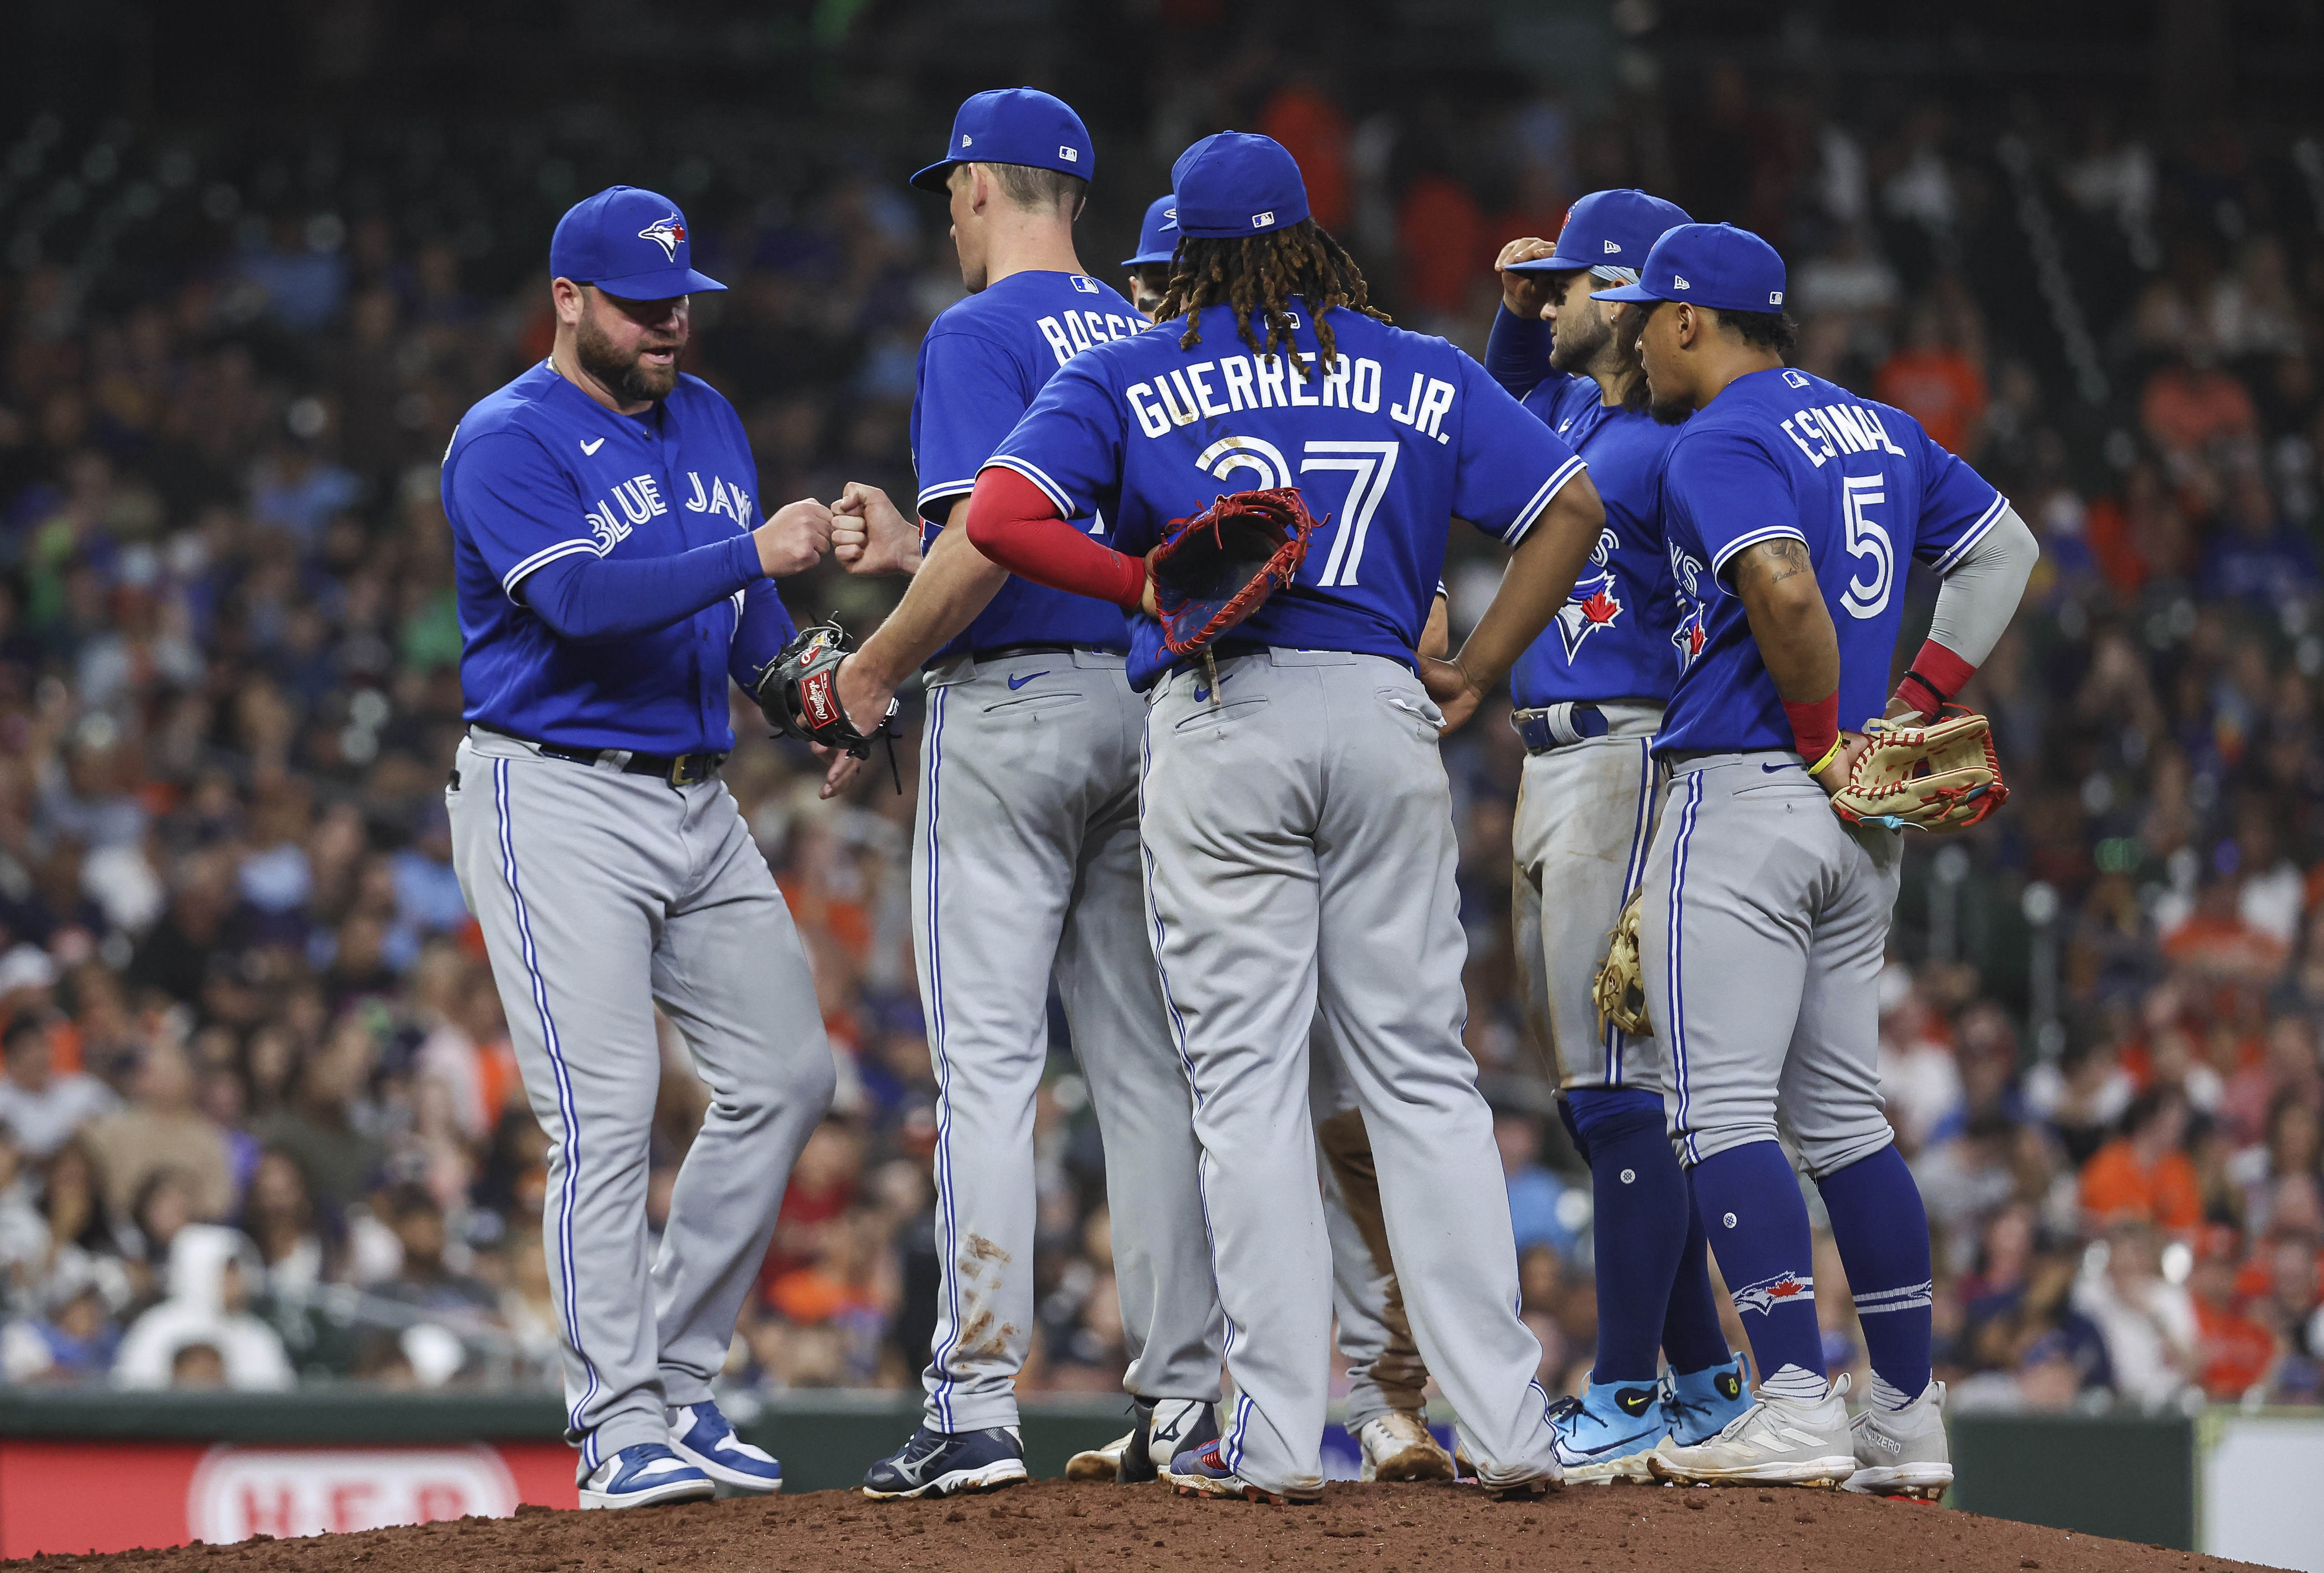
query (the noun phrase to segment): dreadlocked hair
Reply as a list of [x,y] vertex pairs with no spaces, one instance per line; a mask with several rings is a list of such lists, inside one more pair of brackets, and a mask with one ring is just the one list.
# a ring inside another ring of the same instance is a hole
[[[1292,370],[1305,381],[1311,370],[1295,349],[1289,304],[1295,295],[1306,301],[1317,336],[1319,368],[1329,368],[1336,359],[1334,337],[1325,314],[1331,307],[1346,307],[1385,323],[1393,319],[1369,303],[1369,287],[1358,265],[1330,233],[1307,218],[1287,227],[1262,235],[1232,238],[1185,237],[1180,243],[1158,318],[1165,321],[1183,315],[1188,319],[1180,347],[1190,350],[1200,344],[1200,313],[1205,306],[1224,305],[1233,310],[1239,339],[1262,357],[1282,349]],[[1266,333],[1264,345],[1253,331],[1253,316],[1262,319]]]

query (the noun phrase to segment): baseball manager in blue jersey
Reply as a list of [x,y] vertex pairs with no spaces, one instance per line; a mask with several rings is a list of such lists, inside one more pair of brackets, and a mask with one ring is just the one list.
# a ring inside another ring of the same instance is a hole
[[[442,499],[454,534],[466,721],[447,793],[459,884],[482,928],[530,1105],[549,1142],[543,1228],[564,1361],[567,1439],[578,1448],[581,1506],[618,1507],[780,1488],[777,1461],[738,1439],[710,1397],[745,1291],[762,1260],[793,1160],[831,1101],[835,1072],[808,968],[788,909],[718,771],[730,750],[729,676],[752,688],[795,632],[772,580],[816,564],[833,532],[830,513],[810,499],[763,516],[742,424],[724,397],[678,367],[688,337],[690,296],[724,287],[695,271],[683,213],[658,193],[613,186],[568,210],[549,246],[556,330],[552,355],[466,412],[443,462]],[[680,1032],[714,1098],[677,1180],[659,1254],[648,1263],[648,1141],[660,1075],[655,1004]]]

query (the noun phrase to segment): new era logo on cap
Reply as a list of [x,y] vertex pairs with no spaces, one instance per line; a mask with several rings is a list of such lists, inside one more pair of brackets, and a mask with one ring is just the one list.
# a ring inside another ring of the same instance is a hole
[[1683,276],[1674,274],[1673,281],[1673,287],[1677,290],[1684,291],[1691,288],[1688,281]]
[[1058,149],[1058,156],[1068,162],[1078,162],[1078,150],[1069,145],[1061,144]]
[[1610,239],[1603,241],[1603,249],[1606,254],[1618,254],[1622,248],[1618,243]]
[[964,134],[960,138],[960,147],[967,147],[973,144],[973,139],[970,134]]

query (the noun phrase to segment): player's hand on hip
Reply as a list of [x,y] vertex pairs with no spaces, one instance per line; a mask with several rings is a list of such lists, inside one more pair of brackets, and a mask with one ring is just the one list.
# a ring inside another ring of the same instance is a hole
[[861,576],[912,575],[921,561],[921,533],[916,520],[906,518],[881,488],[862,482],[849,482],[833,506],[832,552],[847,572]]
[[1443,660],[1424,656],[1418,659],[1418,672],[1426,692],[1441,709],[1444,718],[1439,729],[1440,736],[1448,735],[1468,722],[1485,698],[1485,690],[1456,660]]
[[1867,735],[1844,729],[1840,734],[1840,748],[1821,771],[1812,777],[1829,797],[1836,795],[1848,785],[1855,759],[1863,752],[1868,742]]
[[1515,264],[1552,256],[1555,250],[1554,242],[1530,236],[1512,240],[1502,248],[1495,264],[1502,288],[1504,304],[1512,314],[1536,319],[1550,299],[1546,275],[1536,273],[1514,273],[1508,271]]
[[776,578],[803,572],[816,566],[831,545],[834,522],[830,509],[814,498],[806,498],[788,504],[774,513],[754,532],[762,572]]

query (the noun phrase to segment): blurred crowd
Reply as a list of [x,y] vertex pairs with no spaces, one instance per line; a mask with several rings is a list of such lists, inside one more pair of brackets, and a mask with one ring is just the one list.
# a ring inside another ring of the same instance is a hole
[[[440,790],[459,726],[458,639],[437,465],[461,412],[547,351],[546,235],[564,204],[614,179],[665,187],[687,204],[700,265],[734,288],[697,301],[690,361],[742,410],[769,499],[834,495],[850,478],[914,491],[905,439],[919,336],[960,289],[939,207],[901,187],[916,142],[731,173],[678,144],[643,143],[619,163],[488,128],[374,128],[294,153],[40,116],[0,156],[0,1382],[259,1389],[335,1378],[420,1387],[551,1383],[556,1345],[539,1232],[544,1141],[522,1098],[499,1001],[452,872]],[[1552,88],[1364,106],[1325,72],[1263,53],[1224,69],[1175,68],[1164,53],[1145,125],[1100,143],[1122,174],[1084,218],[1085,262],[1109,277],[1175,148],[1222,123],[1267,130],[1302,158],[1318,218],[1345,236],[1399,319],[1482,350],[1503,240],[1551,234],[1581,190],[1639,183],[1769,235],[1789,259],[1803,365],[1913,412],[2010,495],[2045,549],[2026,609],[1965,700],[1994,714],[2016,800],[1939,857],[1914,847],[1883,997],[1882,1074],[1937,1235],[1939,1365],[1962,1402],[2044,1409],[2121,1399],[2324,1402],[2324,588],[2315,550],[2324,321],[2324,162],[2314,141],[2229,123],[2201,138],[2142,142],[2097,109],[1995,129],[1901,99],[1851,107],[1716,64],[1585,107]],[[934,1324],[934,1088],[908,932],[911,758],[825,803],[812,765],[740,705],[728,781],[806,935],[841,1069],[840,1099],[796,1171],[727,1373],[733,1392],[913,1383]],[[1545,1380],[1578,1383],[1594,1336],[1586,1175],[1563,1141],[1515,1004],[1507,923],[1508,829],[1521,749],[1491,715],[1447,745],[1462,839],[1472,1045],[1491,1095]],[[1061,1016],[1037,1124],[1041,1296],[1028,1388],[1117,1393],[1122,1358],[1097,1134]],[[657,1219],[706,1096],[667,1028],[653,1154]],[[874,620],[897,590],[824,569],[785,586],[794,613]],[[1480,610],[1495,569],[1481,555],[1452,566],[1456,625]],[[1860,1358],[1844,1296],[1818,1297],[1837,1368]],[[921,143],[939,135],[950,103],[917,106]]]

